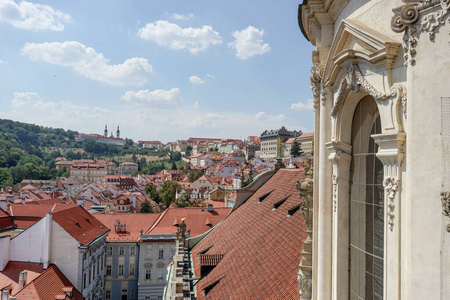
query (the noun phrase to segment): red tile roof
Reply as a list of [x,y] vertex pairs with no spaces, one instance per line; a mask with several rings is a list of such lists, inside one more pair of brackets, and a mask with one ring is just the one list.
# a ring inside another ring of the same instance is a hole
[[0,272],[0,290],[2,290],[6,287],[8,287],[7,290],[10,290],[10,295],[15,295],[18,291],[19,274],[23,271],[27,271],[27,282],[30,282],[40,275],[41,273],[45,271],[42,264],[35,263],[15,262],[10,261],[2,272]]
[[[201,267],[198,258],[200,254],[211,255],[209,261],[204,258],[203,262],[217,263],[210,273],[201,279],[196,285],[198,299],[300,299],[297,275],[304,240],[306,236],[306,226],[300,210],[288,217],[288,210],[295,207],[301,203],[295,182],[302,177],[303,172],[297,169],[281,169],[259,189],[245,202],[234,211],[217,227],[192,249],[192,253],[195,276],[200,276]],[[204,296],[203,291],[214,284],[217,284]],[[259,203],[260,197],[270,192],[271,193]],[[223,255],[223,259],[211,259],[216,255]],[[280,204],[282,199],[286,200]]]
[[86,245],[101,235],[105,233],[110,230],[105,225],[90,214],[80,206],[77,206],[72,208],[53,213],[53,220],[57,223],[67,232],[81,244]]
[[[206,208],[189,207],[185,208],[172,208],[170,207],[162,214],[160,219],[148,230],[146,234],[175,234],[178,228],[176,220],[181,222],[181,219],[185,218],[185,223],[188,229],[190,229],[190,236],[193,237],[204,233],[222,221],[232,208],[214,208],[213,212],[208,212]],[[207,225],[205,221],[209,218],[211,225]]]
[[[159,213],[130,213],[126,214],[96,214],[95,217],[101,222],[107,226],[111,231],[107,237],[107,241],[137,241],[140,236],[140,230],[142,229],[144,233],[150,228],[161,214]],[[126,224],[126,232],[116,232],[114,225],[117,224],[116,221],[120,221],[121,224]]]
[[[28,284],[20,291],[16,294],[14,296],[21,300],[36,299],[50,300],[59,299],[71,299],[80,300],[84,299],[82,295],[55,265],[50,265],[48,269],[30,282],[27,277]],[[72,291],[72,297],[70,298],[66,295],[64,291]]]

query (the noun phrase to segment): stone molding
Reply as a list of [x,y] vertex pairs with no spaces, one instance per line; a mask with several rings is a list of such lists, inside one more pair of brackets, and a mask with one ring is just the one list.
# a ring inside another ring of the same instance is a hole
[[441,25],[445,23],[450,7],[450,0],[422,0],[412,2],[410,1],[402,6],[393,10],[395,14],[391,20],[391,28],[394,32],[399,33],[404,32],[403,45],[405,65],[409,64],[414,65],[415,63],[416,48],[418,41],[418,36],[421,32],[425,32],[428,34],[430,41],[434,41],[436,29]]
[[444,216],[450,216],[450,192],[448,191],[444,191],[446,192],[441,192],[441,199],[443,212],[442,212]]
[[380,134],[372,135],[375,141],[379,145],[379,149],[376,155],[383,164],[384,173],[383,184],[385,191],[385,201],[387,210],[386,213],[389,230],[392,232],[395,224],[395,211],[396,203],[400,203],[401,175],[401,168],[404,158],[404,152],[403,147],[406,140],[406,135],[403,131],[395,134]]
[[349,91],[357,92],[361,88],[367,92],[370,95],[377,101],[383,101],[387,99],[393,95],[391,91],[387,94],[379,91],[375,88],[365,79],[360,70],[358,64],[352,64],[347,67],[344,77],[341,82],[338,89],[336,101],[335,101],[331,111],[331,116],[336,116],[337,113],[341,105],[345,99]]
[[333,193],[333,211],[336,212],[337,208],[337,191],[338,179],[337,175],[333,174],[332,175]]

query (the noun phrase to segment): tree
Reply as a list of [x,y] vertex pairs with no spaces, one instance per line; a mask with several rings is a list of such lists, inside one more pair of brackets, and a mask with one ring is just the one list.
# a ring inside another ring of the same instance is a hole
[[167,206],[165,207],[169,207],[170,204],[175,201],[176,193],[177,190],[179,186],[177,182],[175,181],[169,180],[164,182],[161,190],[160,193],[162,200],[162,202]]
[[186,156],[190,156],[191,155],[192,147],[191,145],[188,145],[186,149],[185,154]]
[[145,200],[142,204],[140,209],[140,213],[152,213],[154,212],[152,208],[151,203],[147,200]]
[[155,185],[151,182],[147,183],[144,189],[145,193],[148,195],[150,195],[151,199],[157,203],[160,203],[161,199],[159,194],[157,190]]
[[296,139],[292,144],[291,148],[290,153],[291,156],[295,157],[299,156],[303,154],[303,152],[300,147],[300,145]]
[[173,170],[177,170],[177,167],[175,162],[173,162],[172,165],[171,169]]
[[11,174],[10,174],[6,168],[0,168],[0,187],[3,188],[7,187],[8,186],[12,186],[13,184],[13,178]]

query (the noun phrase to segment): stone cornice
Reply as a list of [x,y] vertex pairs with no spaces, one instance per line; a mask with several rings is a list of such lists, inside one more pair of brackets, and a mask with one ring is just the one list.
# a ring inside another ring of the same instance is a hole
[[351,0],[307,0],[306,3],[302,4],[299,10],[299,22],[302,30],[307,36],[311,43],[316,46],[315,28],[320,26],[324,24],[333,24],[337,17],[342,11],[345,7]]

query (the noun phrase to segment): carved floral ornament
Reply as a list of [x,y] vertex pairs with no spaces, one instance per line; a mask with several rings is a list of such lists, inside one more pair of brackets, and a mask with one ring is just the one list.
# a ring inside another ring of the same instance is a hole
[[387,211],[389,229],[392,231],[394,226],[394,220],[395,216],[394,212],[395,208],[395,196],[399,187],[399,182],[395,177],[391,176],[392,177],[386,177],[383,182],[383,186],[384,186],[388,202],[388,213]]
[[[417,46],[418,38],[417,34],[420,32],[427,32],[430,40],[433,41],[435,37],[435,31],[440,25],[445,23],[445,19],[450,9],[450,0],[422,0],[405,4],[400,8],[394,10],[395,14],[391,21],[391,27],[393,31],[398,33],[405,32],[403,39],[404,41],[405,64],[409,63],[414,66],[416,52],[415,47]],[[420,24],[416,24],[421,16],[423,15],[420,21]],[[427,9],[427,12],[423,12]]]
[[377,101],[384,101],[394,97],[401,97],[402,105],[405,118],[406,118],[406,89],[402,85],[396,84],[393,85],[388,93],[384,93],[379,91],[368,82],[362,74],[357,64],[352,64],[347,67],[346,72],[342,81],[339,86],[336,99],[333,105],[331,112],[331,116],[336,116],[349,91],[357,92],[359,89],[363,89]]
[[316,109],[318,105],[321,86],[321,82],[323,78],[324,74],[324,68],[319,67],[316,63],[311,69],[310,78],[310,87],[313,93],[314,99],[314,108]]

